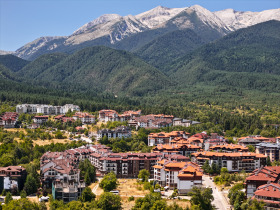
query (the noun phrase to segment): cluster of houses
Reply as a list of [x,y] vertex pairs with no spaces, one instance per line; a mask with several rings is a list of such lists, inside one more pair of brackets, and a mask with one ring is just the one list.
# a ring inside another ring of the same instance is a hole
[[18,119],[18,114],[15,112],[6,112],[1,115],[0,116],[0,127],[9,128],[14,128],[16,126]]
[[114,121],[118,121],[122,122],[127,121],[129,126],[136,127],[136,129],[141,128],[159,128],[171,126],[180,126],[189,127],[190,125],[199,124],[199,122],[184,119],[180,118],[176,118],[172,115],[157,114],[157,115],[152,114],[148,115],[141,115],[141,110],[135,111],[131,111],[133,110],[126,111],[122,114],[120,114],[114,110],[100,110],[99,113],[99,121],[104,122]]
[[[179,154],[168,154],[155,152],[149,153],[135,153],[131,152],[123,153],[113,153],[110,148],[104,145],[89,145],[80,147],[81,148],[67,150],[63,152],[46,152],[41,158],[40,162],[41,180],[43,187],[52,188],[52,193],[54,198],[63,200],[66,202],[77,199],[85,186],[85,183],[80,178],[80,171],[78,168],[79,162],[87,159],[95,166],[98,174],[105,174],[109,172],[114,172],[118,178],[137,178],[140,170],[145,169],[149,171],[152,179],[155,173],[157,176],[157,181],[172,189],[177,188],[184,192],[186,187],[189,186],[189,191],[193,185],[193,179],[195,185],[201,185],[202,181],[202,171],[197,164],[190,162],[190,158]],[[167,172],[164,176],[164,172],[158,171],[158,166],[163,160],[162,168]],[[179,168],[173,167],[179,164]],[[168,170],[170,166],[173,170]],[[166,166],[167,162],[170,164]]]
[[[258,135],[239,138],[237,144],[229,144],[227,139],[215,133],[209,135],[205,132],[192,135],[184,131],[173,131],[169,133],[165,132],[153,133],[148,134],[148,146],[152,146],[152,153],[129,152],[125,153],[113,153],[110,148],[104,145],[89,145],[74,149],[67,150],[63,152],[47,152],[40,158],[40,170],[42,187],[52,189],[53,198],[67,202],[78,199],[82,191],[86,186],[80,176],[79,163],[87,158],[95,166],[98,174],[102,175],[113,171],[118,178],[137,178],[139,171],[145,169],[149,171],[152,179],[163,187],[171,189],[178,189],[179,194],[184,194],[190,191],[193,186],[201,186],[203,173],[201,166],[207,162],[211,165],[215,164],[221,168],[226,168],[230,172],[238,172],[244,170],[251,173],[247,178],[245,183],[247,196],[265,201],[267,208],[274,209],[280,208],[280,167],[266,166],[268,156],[272,162],[280,159],[280,137],[273,138],[266,138]],[[6,128],[15,127],[19,113],[43,114],[43,116],[35,116],[33,120],[37,126],[49,120],[50,115],[55,115],[54,120],[65,123],[79,120],[84,124],[91,124],[96,122],[95,116],[85,112],[81,112],[78,106],[70,104],[58,106],[31,104],[17,105],[17,113],[7,112],[0,116],[0,125]],[[189,126],[200,122],[177,118],[171,115],[157,114],[141,115],[141,110],[135,111],[130,110],[120,114],[114,110],[100,110],[98,120],[102,122],[127,121],[129,126],[134,126],[138,128],[158,128],[170,126]],[[0,169],[0,190],[5,189],[10,190],[14,187],[21,191],[26,175],[26,170],[19,166],[12,166]],[[102,129],[97,132],[98,140],[106,136],[110,138],[126,138],[131,137],[131,127],[121,126],[114,129]],[[64,115],[70,110],[76,112],[71,118]],[[256,148],[256,152],[249,152],[248,145],[252,145]]]

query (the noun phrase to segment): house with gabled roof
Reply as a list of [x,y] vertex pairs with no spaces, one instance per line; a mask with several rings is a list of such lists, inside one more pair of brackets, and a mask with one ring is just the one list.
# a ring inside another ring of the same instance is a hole
[[247,197],[252,197],[257,188],[265,184],[270,183],[278,183],[280,180],[280,166],[264,166],[254,170],[246,179],[245,181],[246,187],[246,193]]

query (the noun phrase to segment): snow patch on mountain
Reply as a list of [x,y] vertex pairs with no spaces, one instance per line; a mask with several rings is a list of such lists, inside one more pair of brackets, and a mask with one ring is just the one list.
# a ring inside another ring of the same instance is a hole
[[64,43],[66,45],[76,45],[86,41],[90,41],[98,38],[106,36],[110,37],[110,40],[111,44],[116,43],[114,42],[119,41],[128,36],[132,34],[138,33],[148,29],[148,27],[142,23],[133,16],[131,15],[127,15],[129,16],[121,17],[121,16],[117,18],[110,21],[104,22],[106,23],[96,25],[93,27],[88,29],[82,33],[78,34],[74,34],[69,37]]
[[[45,37],[41,37],[31,42],[30,42],[17,50],[16,51],[14,54],[15,55],[22,58],[25,58],[41,49],[42,47],[47,46],[49,47],[49,42],[58,39],[63,39],[67,37],[59,36],[47,36]],[[53,48],[51,49],[54,49],[54,45]]]
[[153,28],[167,21],[185,9],[186,8],[170,8],[159,6],[155,8],[146,12],[136,15],[135,17],[144,24],[148,26],[149,28]]
[[216,15],[230,28],[233,30],[236,30],[241,28],[245,28],[253,25],[271,20],[276,20],[280,21],[280,9],[265,10],[261,12],[253,12],[249,11],[245,12],[234,11],[233,9],[225,9],[227,10],[223,10],[215,12],[213,13]]
[[210,26],[213,28],[218,28],[228,30],[230,30],[224,22],[216,15],[208,10],[204,8],[199,5],[195,5],[188,8],[191,9],[196,12],[197,15],[201,21]]
[[86,31],[92,27],[96,25],[102,24],[112,20],[121,18],[121,16],[117,14],[105,14],[92,21],[88,23],[87,23],[75,31],[74,31],[73,35],[76,35],[82,33]]

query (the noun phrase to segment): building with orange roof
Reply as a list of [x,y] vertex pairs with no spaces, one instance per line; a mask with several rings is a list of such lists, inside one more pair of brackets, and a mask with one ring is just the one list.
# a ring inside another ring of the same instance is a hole
[[134,117],[140,117],[141,113],[141,110],[136,111],[132,110],[128,110],[130,111],[125,111],[124,113],[119,115],[119,121],[124,122],[124,121],[128,121],[134,119],[136,118]]
[[192,156],[192,161],[197,163],[202,166],[206,161],[207,160],[208,160],[210,165],[214,163],[220,167],[220,168],[225,167],[230,172],[237,172],[243,170],[250,172],[265,165],[266,163],[266,159],[267,157],[265,155],[261,154],[246,152],[221,153],[217,152],[203,151],[205,152],[201,152],[193,153]]
[[155,146],[159,144],[167,144],[171,143],[172,140],[178,137],[186,138],[187,139],[189,135],[190,134],[184,131],[173,131],[169,133],[164,132],[156,133],[150,133],[148,136],[148,146]]
[[198,151],[202,150],[202,148],[198,146],[189,144],[160,144],[156,146],[151,150],[154,152],[159,152],[165,154],[180,154],[185,156],[189,156],[189,155]]
[[201,147],[203,147],[204,139],[202,138],[200,138],[192,136],[188,138],[189,144],[195,145]]
[[107,110],[103,109],[105,110],[100,110],[99,113],[99,121],[103,122],[114,121],[119,121],[118,118],[118,113],[114,110],[107,109],[109,110]]
[[255,170],[247,177],[245,182],[246,186],[246,191],[247,197],[252,197],[257,188],[261,186],[262,185],[269,183],[278,183],[280,180],[280,166],[263,166],[265,167],[261,167]]
[[75,120],[79,120],[83,123],[81,124],[90,124],[95,123],[95,116],[90,114],[86,112],[76,112],[73,116],[73,117]]
[[241,145],[233,144],[225,144],[223,145],[219,145],[213,146],[209,148],[210,151],[221,152],[247,152],[249,151],[248,148]]
[[18,119],[18,113],[14,112],[6,112],[1,115],[0,116],[0,127],[9,128],[14,128],[16,126]]
[[268,142],[269,140],[269,138],[264,137],[260,135],[248,135],[250,136],[240,137],[238,140],[238,142],[245,139],[253,139],[257,140],[261,142]]
[[198,186],[202,185],[202,178],[203,172],[201,168],[196,164],[191,162],[179,162],[167,160],[162,160],[157,162],[157,164],[153,166],[154,168],[154,180],[156,181],[162,186],[166,188],[173,189],[177,188],[180,194],[189,192],[192,188],[194,186]]
[[220,136],[216,133],[211,133],[210,137],[204,141],[204,148],[207,152],[210,148],[210,147],[218,145],[222,145],[227,144],[228,140],[222,136]]
[[[172,121],[174,117],[173,115],[165,115],[161,114],[153,115],[155,114],[151,114],[149,115],[145,115],[138,117],[134,117],[136,118],[132,120],[134,125],[135,123],[136,129],[141,128],[155,128],[155,129],[159,128],[172,126]],[[129,120],[129,124],[133,123],[130,121]]]
[[268,183],[258,187],[253,196],[252,199],[256,199],[259,201],[263,201],[265,204],[265,209],[269,210],[273,210],[280,209],[280,184],[278,183]]

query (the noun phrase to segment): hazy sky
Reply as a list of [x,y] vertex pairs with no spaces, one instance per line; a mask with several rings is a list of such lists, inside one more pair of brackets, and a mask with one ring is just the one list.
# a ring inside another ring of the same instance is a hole
[[69,35],[74,31],[86,23],[98,17],[103,14],[115,13],[124,16],[130,14],[135,15],[153,8],[159,5],[172,8],[179,7],[188,7],[197,4],[202,6],[211,11],[215,11],[230,8],[240,11],[259,11],[280,8],[280,0],[0,0],[0,50],[14,51],[25,44],[34,40],[42,36],[64,36]]

